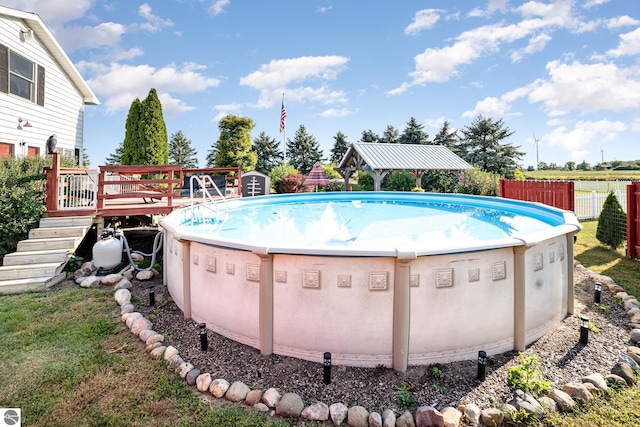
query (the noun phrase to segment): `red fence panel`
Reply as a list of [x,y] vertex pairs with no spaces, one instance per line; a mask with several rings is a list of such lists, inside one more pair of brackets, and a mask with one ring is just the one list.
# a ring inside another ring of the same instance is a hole
[[627,186],[627,258],[640,258],[640,182],[633,182]]
[[500,197],[525,201],[538,202],[561,209],[575,211],[574,186],[574,181],[542,181],[520,180],[500,180]]

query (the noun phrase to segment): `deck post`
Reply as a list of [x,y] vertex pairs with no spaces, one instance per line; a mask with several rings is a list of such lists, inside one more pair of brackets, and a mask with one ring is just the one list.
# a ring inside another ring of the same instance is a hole
[[52,155],[52,164],[51,168],[45,168],[47,176],[46,208],[47,212],[57,211],[59,202],[60,176],[60,160],[59,153],[55,152]]

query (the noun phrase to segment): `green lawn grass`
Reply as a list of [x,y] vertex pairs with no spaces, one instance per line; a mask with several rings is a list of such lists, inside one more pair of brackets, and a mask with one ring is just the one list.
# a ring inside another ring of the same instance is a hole
[[527,179],[556,180],[607,180],[640,181],[640,170],[618,170],[588,171],[576,170],[572,171],[556,170],[537,170],[535,171],[523,171]]

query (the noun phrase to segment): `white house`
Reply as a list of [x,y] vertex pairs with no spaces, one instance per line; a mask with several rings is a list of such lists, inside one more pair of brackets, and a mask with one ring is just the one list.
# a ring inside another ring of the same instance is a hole
[[83,151],[84,105],[98,105],[99,101],[69,58],[38,15],[0,6],[0,157],[6,155],[21,156],[46,155],[46,140],[52,135],[57,135],[57,151],[67,155],[72,155],[79,159]]

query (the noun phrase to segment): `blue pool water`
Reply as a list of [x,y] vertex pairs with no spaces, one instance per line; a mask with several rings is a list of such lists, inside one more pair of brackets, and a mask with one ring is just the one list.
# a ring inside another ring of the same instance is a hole
[[370,192],[335,192],[264,196],[230,200],[225,204],[218,202],[218,214],[201,208],[192,216],[184,215],[180,226],[185,233],[192,234],[215,244],[241,248],[245,246],[269,248],[273,252],[303,252],[308,250],[329,253],[352,252],[388,252],[397,248],[418,248],[419,253],[466,247],[483,247],[500,242],[500,247],[521,244],[519,237],[541,232],[563,224],[565,220],[562,211],[542,205],[490,197],[424,193]]

